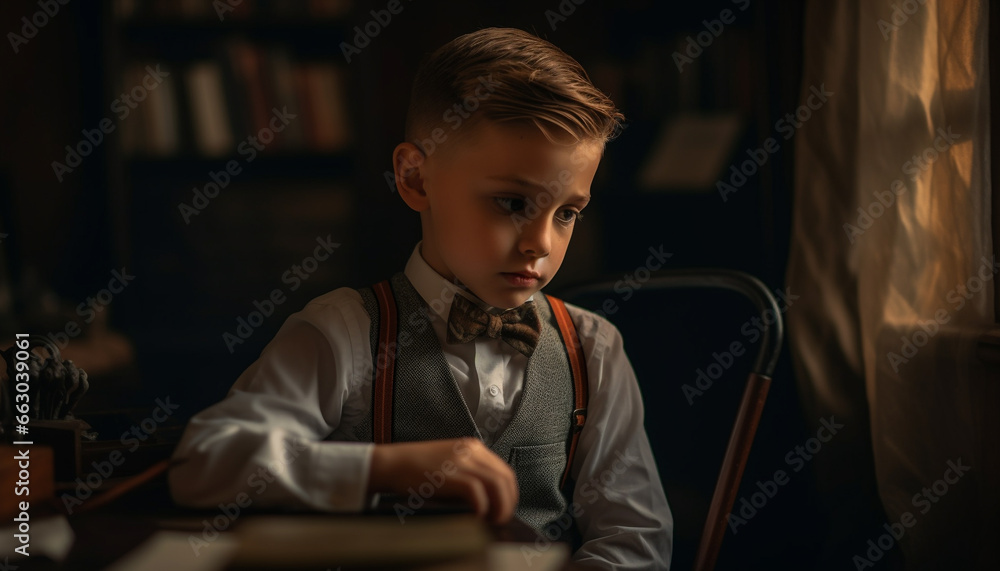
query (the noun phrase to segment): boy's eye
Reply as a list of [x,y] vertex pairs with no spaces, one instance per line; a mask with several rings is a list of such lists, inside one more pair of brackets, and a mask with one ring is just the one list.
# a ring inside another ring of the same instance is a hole
[[[524,211],[528,206],[528,202],[526,199],[517,197],[501,197],[493,197],[496,204],[506,213],[515,213]],[[559,222],[568,226],[583,219],[583,214],[574,208],[563,208],[555,212],[555,219]]]
[[520,198],[506,197],[496,197],[495,200],[497,204],[507,212],[517,212],[522,210],[526,207],[525,200]]
[[571,209],[563,209],[558,211],[556,215],[557,220],[566,224],[570,224],[576,221],[579,221],[583,219],[583,214],[577,210]]

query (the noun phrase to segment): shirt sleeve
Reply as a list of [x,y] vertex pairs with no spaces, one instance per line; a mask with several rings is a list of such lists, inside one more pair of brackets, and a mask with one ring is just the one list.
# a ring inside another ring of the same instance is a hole
[[571,508],[582,536],[582,545],[573,556],[574,562],[586,567],[645,570],[668,570],[672,552],[673,518],[665,496],[643,423],[643,404],[635,374],[624,350],[621,334],[609,321],[589,312],[568,304],[587,356],[589,384],[588,416],[581,434],[571,472],[576,481]]
[[289,317],[256,361],[240,376],[225,399],[192,417],[174,454],[174,464],[167,478],[176,503],[191,507],[212,507],[233,502],[242,492],[258,507],[304,508],[329,511],[359,511],[365,507],[372,448],[370,443],[324,441],[334,435],[344,440],[350,424],[362,417],[370,390],[371,357],[368,336],[369,318],[356,291],[343,287],[314,300],[301,311]]

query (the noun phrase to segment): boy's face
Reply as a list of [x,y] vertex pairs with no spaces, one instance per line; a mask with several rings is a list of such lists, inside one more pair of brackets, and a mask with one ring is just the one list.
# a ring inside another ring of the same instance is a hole
[[488,304],[502,309],[518,306],[548,283],[560,268],[579,213],[590,200],[590,188],[600,160],[602,146],[595,142],[567,145],[553,144],[533,125],[492,122],[486,119],[475,126],[468,140],[448,141],[448,147],[426,157],[418,168],[419,178],[414,184],[423,186],[415,200],[409,191],[403,194],[410,206],[421,212],[423,235],[421,254],[431,267],[447,279],[457,280]]

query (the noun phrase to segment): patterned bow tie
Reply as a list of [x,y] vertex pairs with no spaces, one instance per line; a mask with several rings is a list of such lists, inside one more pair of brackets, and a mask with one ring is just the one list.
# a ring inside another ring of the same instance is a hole
[[461,295],[455,295],[448,319],[447,343],[467,343],[484,334],[493,339],[500,338],[526,356],[530,357],[538,342],[541,327],[539,317],[533,301],[529,301],[516,308],[507,310],[498,315],[486,312],[474,303]]

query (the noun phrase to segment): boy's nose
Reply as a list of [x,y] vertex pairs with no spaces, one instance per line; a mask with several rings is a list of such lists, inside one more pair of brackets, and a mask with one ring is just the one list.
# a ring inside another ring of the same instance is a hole
[[552,226],[544,217],[540,217],[523,227],[519,238],[519,249],[525,255],[537,258],[545,257],[549,255],[551,248],[551,238]]

